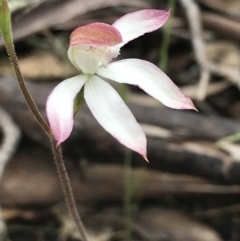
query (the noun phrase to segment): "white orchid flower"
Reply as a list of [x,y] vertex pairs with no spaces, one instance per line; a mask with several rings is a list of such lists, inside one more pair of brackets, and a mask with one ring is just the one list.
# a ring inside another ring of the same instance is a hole
[[146,141],[146,137],[142,129],[129,109],[114,88],[102,79],[103,78],[121,83],[136,85],[168,107],[179,109],[195,109],[191,100],[183,94],[177,86],[170,80],[168,76],[157,67],[151,63],[140,59],[126,59],[110,63],[112,59],[118,56],[120,48],[130,41],[146,33],[154,31],[161,27],[168,19],[170,12],[161,10],[148,9],[127,14],[119,19],[112,25],[97,22],[80,27],[74,30],[70,38],[70,46],[68,52],[68,56],[73,65],[80,71],[79,75],[65,80],[56,86],[48,98],[46,108],[47,114],[51,129],[58,144],[66,140],[72,132],[74,121],[74,100],[77,95],[84,86],[84,98],[93,115],[104,129],[125,146],[139,153],[147,160]]

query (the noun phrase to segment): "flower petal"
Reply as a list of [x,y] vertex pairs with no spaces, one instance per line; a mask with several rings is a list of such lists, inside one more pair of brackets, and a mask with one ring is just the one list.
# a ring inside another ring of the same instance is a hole
[[88,45],[91,46],[114,46],[121,43],[122,41],[122,37],[119,31],[114,27],[110,25],[103,23],[96,22],[87,25],[76,28],[72,33],[70,37],[70,46]]
[[76,46],[74,47],[70,47],[68,50],[68,56],[71,62],[74,66],[77,69],[85,74],[94,74],[98,68],[100,64],[98,60],[94,58],[93,59],[94,55],[92,52],[88,51],[88,52],[84,50],[84,47],[87,48],[89,47],[85,46],[80,47]]
[[179,88],[175,85],[167,75],[156,66],[151,63],[150,62],[138,59],[126,59],[109,64],[107,67],[100,67],[97,72],[98,75],[117,82],[121,83],[125,83],[139,86],[142,89],[147,93],[155,98],[161,102],[165,105],[172,108],[181,109],[196,109],[193,104],[191,100],[183,94]]
[[112,135],[121,143],[131,149],[139,153],[146,159],[146,138],[144,133],[142,129],[136,120],[131,112],[116,91],[113,87],[103,80],[96,76],[90,76],[85,86],[84,93],[85,100],[94,116],[101,125],[107,131]]
[[72,46],[74,47],[69,47],[68,52],[68,56],[71,62],[75,67],[77,69],[85,74],[94,74],[100,65],[108,65],[111,60],[116,57],[119,53],[119,47],[100,47],[80,46]]
[[77,94],[85,83],[88,77],[88,76],[84,75],[80,75],[75,77],[70,78],[63,81],[55,87],[49,96],[47,100],[46,109],[48,119],[52,130],[56,140],[58,144],[59,144],[66,140],[69,136],[72,130],[73,126],[73,114],[74,100]]
[[154,31],[161,27],[167,20],[168,19],[170,15],[170,11],[159,10],[151,9],[145,9],[147,10],[142,10],[127,14],[115,21],[112,25],[113,26],[118,29],[122,36],[124,42],[121,46],[134,39],[146,33]]

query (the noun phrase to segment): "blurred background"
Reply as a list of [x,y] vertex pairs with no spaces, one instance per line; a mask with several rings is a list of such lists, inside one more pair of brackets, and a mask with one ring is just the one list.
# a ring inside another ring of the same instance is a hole
[[[88,232],[90,240],[103,241],[129,240],[170,241],[236,241],[240,240],[240,95],[240,0],[69,0],[8,0],[12,13],[13,31],[20,67],[37,105],[45,117],[45,104],[47,96],[60,81],[78,74],[67,58],[70,32],[76,27],[97,21],[110,24],[126,13],[146,8],[171,9],[171,17],[161,29],[138,38],[124,46],[118,59],[127,58],[139,58],[152,62],[166,72],[185,94],[192,98],[199,112],[168,109],[136,87],[112,84],[124,98],[127,104],[145,131],[148,141],[148,164],[137,154],[125,149],[100,126],[84,104],[76,116],[74,130],[71,136],[63,145],[64,158],[81,216]],[[7,230],[7,240],[16,241],[77,241],[81,240],[73,222],[68,214],[51,152],[49,141],[28,110],[17,85],[11,65],[1,40],[0,41],[0,162],[8,161],[0,183],[0,203],[2,211],[0,230]]]

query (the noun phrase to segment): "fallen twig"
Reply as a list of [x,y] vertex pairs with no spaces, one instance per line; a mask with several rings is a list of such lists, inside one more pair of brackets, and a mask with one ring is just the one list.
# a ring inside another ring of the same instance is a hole
[[201,21],[200,10],[197,4],[192,0],[181,0],[182,5],[185,9],[187,16],[191,32],[191,34],[192,42],[196,59],[200,66],[201,70],[200,78],[199,83],[197,94],[197,98],[198,100],[202,100],[205,98],[210,77],[210,72],[207,66],[208,61],[205,52],[205,47],[202,35],[202,25]]

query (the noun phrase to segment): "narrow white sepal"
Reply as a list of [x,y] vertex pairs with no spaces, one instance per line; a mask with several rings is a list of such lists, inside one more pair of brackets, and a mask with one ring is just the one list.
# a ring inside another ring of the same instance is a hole
[[152,32],[160,28],[166,22],[170,15],[170,11],[151,9],[147,9],[143,10],[137,11],[130,13],[129,13],[116,20],[112,25],[113,26],[118,29],[121,34],[123,39],[123,43],[118,46],[122,46],[128,42],[139,37],[140,36],[146,33]]
[[66,140],[69,136],[72,131],[73,127],[73,114],[74,100],[77,94],[85,83],[88,77],[88,76],[84,75],[80,75],[75,77],[70,78],[63,81],[55,87],[47,99],[46,108],[47,115],[51,129],[58,144],[59,144]]
[[128,59],[124,60],[121,60],[110,64],[106,67],[100,67],[97,72],[97,75],[121,83],[125,83],[134,85],[138,86],[142,89],[147,93],[161,102],[165,105],[172,108],[181,109],[196,109],[193,104],[191,100],[183,94],[179,88],[175,85],[167,75],[156,66],[151,63],[150,62],[138,59]]
[[139,153],[146,159],[146,137],[141,127],[137,122],[135,118],[129,109],[123,101],[117,92],[113,87],[103,80],[96,76],[90,76],[85,86],[84,93],[85,100],[91,111],[94,116],[104,129],[112,135],[122,144],[135,151]]

